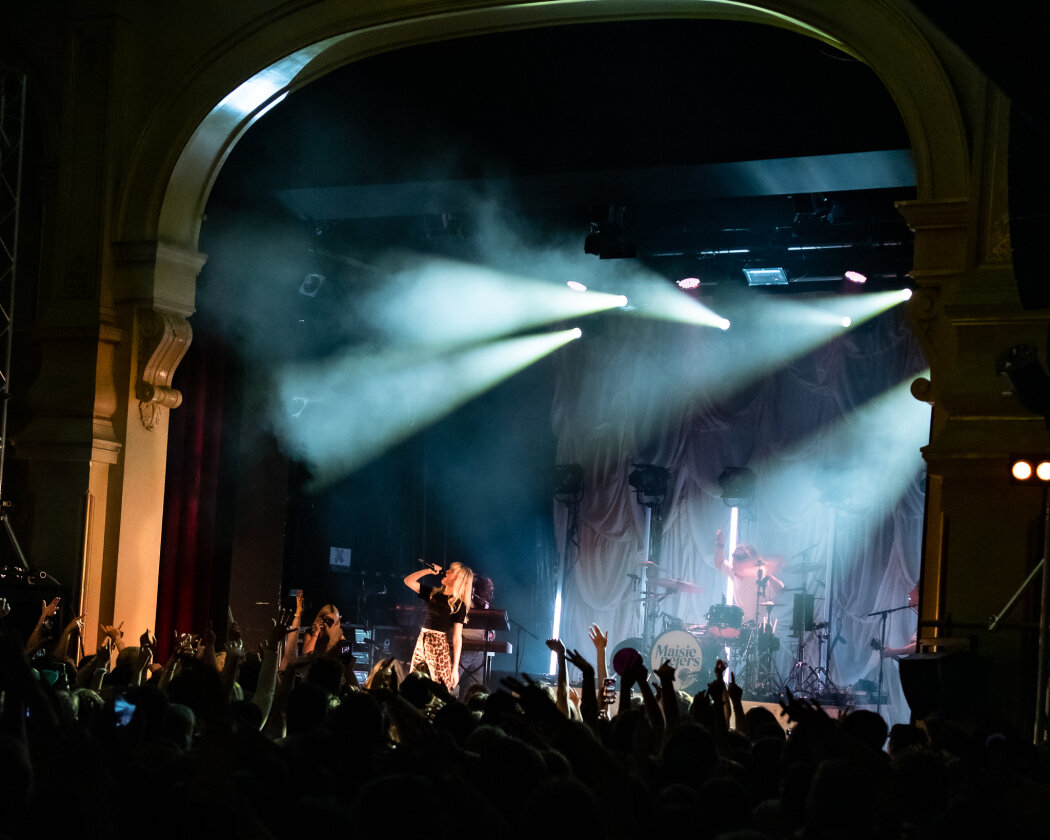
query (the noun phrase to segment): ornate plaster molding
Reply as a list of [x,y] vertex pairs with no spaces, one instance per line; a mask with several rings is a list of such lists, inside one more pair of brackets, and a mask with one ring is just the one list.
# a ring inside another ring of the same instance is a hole
[[149,308],[140,308],[137,313],[136,322],[138,345],[138,363],[139,377],[136,383],[136,396],[139,401],[140,419],[147,430],[155,429],[164,415],[164,410],[178,407],[182,400],[182,393],[170,385],[176,368],[184,356],[192,340],[192,328],[188,321],[180,315]]

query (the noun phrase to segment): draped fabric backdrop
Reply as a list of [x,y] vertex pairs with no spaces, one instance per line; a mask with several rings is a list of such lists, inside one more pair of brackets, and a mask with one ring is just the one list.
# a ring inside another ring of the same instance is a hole
[[[661,511],[660,577],[682,579],[703,587],[703,593],[674,593],[658,601],[660,614],[703,625],[710,605],[721,602],[726,580],[712,565],[716,529],[729,531],[730,509],[722,500],[718,477],[728,467],[748,467],[758,476],[753,502],[740,510],[740,541],[753,543],[762,554],[783,556],[781,576],[788,588],[803,587],[815,596],[815,620],[823,621],[832,607],[831,680],[843,689],[861,679],[878,680],[878,661],[870,642],[880,636],[880,619],[871,612],[905,605],[919,574],[925,477],[920,447],[928,441],[930,409],[910,396],[907,385],[927,367],[899,307],[791,358],[795,338],[776,322],[722,331],[626,317],[589,331],[560,355],[552,414],[559,463],[583,464],[585,484],[579,519],[579,559],[565,575],[562,637],[570,648],[589,649],[588,628],[592,622],[609,631],[610,650],[622,640],[642,636],[646,512],[627,481],[635,463],[655,464],[670,470],[669,490]],[[789,636],[793,592],[785,592],[773,612],[782,644],[776,664],[786,682],[798,651]],[[916,627],[916,611],[904,608],[887,616],[886,646],[907,645]],[[891,722],[908,720],[895,661],[887,660],[884,675],[890,703],[882,709]],[[567,508],[555,503],[555,533],[563,553]],[[810,639],[804,658],[815,667],[827,662],[826,645],[817,661],[816,643]],[[795,572],[805,562],[815,571]]]
[[224,450],[223,428],[231,355],[222,341],[205,328],[198,329],[179,371],[179,385],[185,396],[183,405],[167,414],[169,429],[164,515],[159,574],[157,618],[158,658],[166,658],[172,645],[171,631],[200,634],[211,621],[222,639],[225,635],[225,620],[215,621],[215,604],[220,604],[225,617],[225,596],[228,591],[229,551],[222,539],[220,475]]

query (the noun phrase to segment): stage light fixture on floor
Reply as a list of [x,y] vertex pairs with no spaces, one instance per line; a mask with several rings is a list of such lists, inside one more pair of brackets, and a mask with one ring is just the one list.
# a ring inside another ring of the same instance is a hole
[[718,479],[722,494],[722,500],[727,506],[734,507],[748,506],[753,500],[756,480],[756,476],[750,469],[733,467],[723,470]]

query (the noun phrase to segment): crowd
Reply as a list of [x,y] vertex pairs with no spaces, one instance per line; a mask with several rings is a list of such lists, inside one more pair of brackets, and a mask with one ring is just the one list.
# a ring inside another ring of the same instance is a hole
[[[234,625],[217,651],[213,632],[181,637],[166,663],[153,662],[156,641],[147,631],[127,646],[120,626],[103,626],[106,642],[96,655],[76,659],[78,617],[57,628],[59,604],[44,603],[35,631],[23,640],[7,620],[8,605],[0,598],[0,838],[29,838],[59,831],[87,838],[128,836],[253,838],[372,837],[418,832],[439,840],[479,832],[502,838],[569,837],[638,838],[645,831],[704,840],[878,838],[1040,837],[1050,834],[1050,797],[1042,753],[1006,725],[929,719],[921,725],[888,726],[876,713],[859,709],[835,719],[816,705],[785,693],[781,714],[793,724],[787,733],[774,713],[761,705],[745,710],[731,674],[689,697],[676,689],[674,669],[667,663],[650,674],[639,656],[621,663],[615,705],[608,706],[604,680],[606,634],[593,627],[587,655],[550,640],[560,664],[555,687],[523,675],[490,690],[476,684],[454,698],[443,683],[392,660],[377,662],[363,687],[342,652],[337,609],[325,606],[297,645],[303,605],[275,619],[272,635],[259,651],[246,651]],[[567,684],[568,664],[582,675],[578,688]]]

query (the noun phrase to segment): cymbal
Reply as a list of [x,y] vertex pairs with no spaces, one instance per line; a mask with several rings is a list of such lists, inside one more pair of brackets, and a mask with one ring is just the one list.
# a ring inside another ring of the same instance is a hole
[[799,574],[822,571],[826,568],[825,564],[817,561],[807,561],[805,562],[795,563],[788,567],[785,571],[792,573],[799,573]]
[[656,580],[657,585],[666,588],[688,593],[699,593],[705,591],[704,587],[698,585],[694,583],[682,580],[666,578],[661,578]]
[[783,555],[768,555],[753,559],[745,560],[739,563],[735,561],[733,567],[735,575],[742,578],[757,579],[759,569],[761,569],[763,576],[776,575],[783,563]]
[[765,602],[760,602],[759,606],[770,608],[774,607],[779,605],[773,601],[763,601]]

